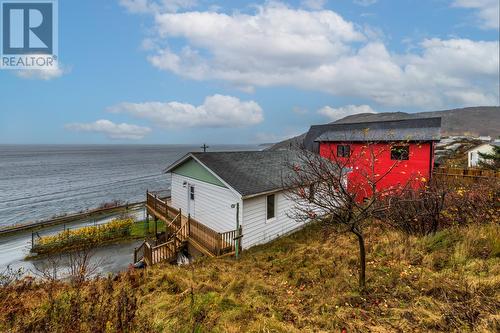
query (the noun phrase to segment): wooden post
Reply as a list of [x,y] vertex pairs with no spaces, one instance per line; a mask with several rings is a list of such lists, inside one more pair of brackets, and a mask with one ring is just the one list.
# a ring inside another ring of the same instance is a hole
[[155,238],[157,238],[157,218],[155,215],[154,222],[154,228]]
[[190,214],[188,214],[188,218],[187,223],[188,223],[187,230],[188,230],[187,232],[187,236],[189,237],[191,233],[190,232],[190,223],[191,219]]
[[239,257],[239,249],[240,235],[239,216],[239,203],[237,203],[236,208],[237,212],[236,210],[236,231],[235,252],[235,256],[237,260]]
[[221,252],[222,242],[222,237],[221,233],[217,233],[216,251],[217,256],[220,256]]

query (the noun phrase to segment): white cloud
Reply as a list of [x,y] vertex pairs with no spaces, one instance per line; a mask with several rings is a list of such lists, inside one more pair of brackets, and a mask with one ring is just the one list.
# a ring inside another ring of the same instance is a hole
[[70,69],[60,65],[53,68],[31,69],[25,69],[16,71],[15,74],[17,76],[24,79],[43,80],[47,81],[58,78],[70,72]]
[[152,132],[150,128],[125,123],[117,124],[110,121],[102,119],[103,120],[98,120],[92,123],[74,123],[65,125],[65,128],[69,130],[81,132],[89,132],[100,133],[111,139],[121,139],[138,140],[144,138],[144,136]]
[[152,13],[152,14],[164,12],[175,12],[180,9],[193,7],[197,4],[197,0],[156,0],[158,1],[150,0],[120,0],[120,5],[127,9],[130,13],[139,13],[143,14]]
[[353,0],[354,3],[358,5],[363,6],[365,7],[370,6],[378,2],[378,0]]
[[313,10],[317,10],[322,9],[325,5],[327,1],[328,0],[302,0],[301,2],[302,6]]
[[[422,41],[411,53],[399,54],[390,52],[376,34],[369,33],[330,10],[311,11],[291,8],[283,4],[271,2],[257,8],[254,14],[244,14],[237,12],[231,14],[195,11],[179,13],[167,13],[155,15],[156,44],[147,59],[156,67],[193,80],[218,80],[227,82],[239,89],[251,92],[255,87],[290,86],[308,90],[322,91],[339,96],[362,98],[385,106],[438,108],[455,105],[498,105],[499,91],[498,74],[499,70],[498,41],[475,41],[467,39],[431,39]],[[164,48],[165,42],[174,37],[184,44],[178,49]],[[464,95],[458,92],[475,92]]]
[[481,26],[486,29],[499,29],[500,25],[500,0],[456,0],[451,4],[456,7],[472,9],[476,10],[478,19]]
[[197,127],[244,127],[257,124],[263,122],[263,112],[261,107],[254,101],[241,101],[235,97],[218,95],[206,97],[203,104],[199,106],[195,106],[187,103],[173,102],[164,103],[158,102],[134,103],[122,103],[109,108],[108,111],[114,113],[125,113],[140,118],[147,119],[159,126],[170,128]]
[[317,111],[320,114],[326,117],[330,120],[334,121],[351,115],[362,113],[377,113],[368,105],[349,105],[337,108],[333,108],[329,106],[325,106]]

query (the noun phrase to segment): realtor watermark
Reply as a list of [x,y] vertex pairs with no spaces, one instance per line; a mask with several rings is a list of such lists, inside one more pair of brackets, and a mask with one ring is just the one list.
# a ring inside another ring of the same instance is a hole
[[58,15],[57,0],[0,0],[0,16],[1,20],[0,29],[0,69],[54,69],[58,67]]

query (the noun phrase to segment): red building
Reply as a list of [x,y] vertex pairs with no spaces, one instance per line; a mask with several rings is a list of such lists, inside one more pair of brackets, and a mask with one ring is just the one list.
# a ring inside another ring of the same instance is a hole
[[435,142],[440,140],[441,118],[422,118],[418,119],[342,124],[332,124],[312,126],[304,141],[306,148],[317,152],[322,156],[339,163],[349,170],[348,183],[351,190],[356,191],[361,199],[369,197],[371,193],[370,182],[375,182],[377,190],[383,191],[410,185],[414,187],[426,182],[431,178],[434,162],[434,148]]

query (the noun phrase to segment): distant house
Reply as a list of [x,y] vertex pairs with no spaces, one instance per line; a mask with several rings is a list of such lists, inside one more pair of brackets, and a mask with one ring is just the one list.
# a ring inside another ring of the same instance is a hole
[[[440,140],[441,118],[422,118],[417,119],[371,122],[321,125],[311,127],[304,142],[305,147],[310,150],[318,152],[321,156],[334,160],[345,161],[352,170],[348,178],[350,187],[367,181],[365,175],[371,173],[375,175],[385,175],[376,186],[380,189],[400,186],[414,180],[425,181],[431,177],[433,171],[435,143]],[[369,146],[377,156],[373,164],[367,152]],[[368,197],[370,192],[368,184],[364,184],[364,193],[359,193],[364,197]],[[374,163],[374,173],[369,169]]]
[[255,245],[267,242],[302,226],[304,223],[299,223],[288,216],[293,204],[283,192],[282,177],[287,168],[287,162],[296,156],[294,152],[288,151],[251,151],[249,152],[225,152],[189,153],[167,168],[166,172],[171,174],[171,206],[182,211],[183,215],[189,216],[217,233],[222,233],[236,229],[237,222],[242,229],[243,236],[241,242],[241,247],[245,249]]
[[467,151],[468,163],[468,167],[477,167],[482,159],[479,153],[488,154],[494,153],[493,152],[494,146],[500,146],[500,143],[496,142],[493,142],[489,143],[484,143],[477,146]]

